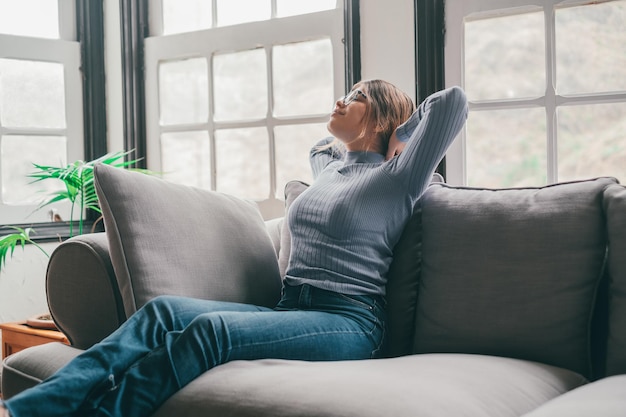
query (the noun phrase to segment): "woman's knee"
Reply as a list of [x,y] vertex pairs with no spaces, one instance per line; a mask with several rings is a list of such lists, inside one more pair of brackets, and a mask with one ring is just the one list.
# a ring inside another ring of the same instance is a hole
[[188,297],[179,296],[175,295],[158,295],[153,298],[146,303],[146,305],[149,304],[169,306],[175,306],[188,304],[191,299]]
[[153,298],[146,303],[139,311],[150,314],[175,313],[184,303],[184,299],[183,297],[168,295],[160,295]]

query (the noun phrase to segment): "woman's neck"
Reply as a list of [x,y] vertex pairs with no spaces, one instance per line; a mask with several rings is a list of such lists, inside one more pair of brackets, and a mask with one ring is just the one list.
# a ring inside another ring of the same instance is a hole
[[381,148],[379,140],[368,138],[359,138],[348,143],[344,143],[345,147],[348,152],[364,152],[384,154]]

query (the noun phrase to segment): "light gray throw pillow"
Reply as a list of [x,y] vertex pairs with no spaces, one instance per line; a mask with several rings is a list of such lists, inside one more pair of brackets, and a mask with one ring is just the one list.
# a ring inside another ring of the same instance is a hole
[[432,185],[420,200],[422,244],[420,248],[421,266],[416,317],[415,353],[440,352],[458,352],[497,355],[536,361],[572,370],[588,377],[592,374],[590,360],[591,322],[596,292],[603,274],[607,240],[603,199],[603,191],[616,181],[610,178],[556,184],[544,187],[495,190]]
[[276,254],[256,204],[229,195],[171,183],[156,177],[99,164],[95,169],[95,185],[100,202],[113,265],[123,300],[126,314],[130,315],[155,296],[167,294],[248,303],[273,307],[280,297],[280,279]]

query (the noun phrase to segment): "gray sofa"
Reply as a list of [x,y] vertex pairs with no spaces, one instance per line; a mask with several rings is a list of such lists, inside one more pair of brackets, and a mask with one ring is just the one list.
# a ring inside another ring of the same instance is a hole
[[[422,198],[396,249],[387,287],[388,321],[387,358],[361,361],[317,362],[266,360],[233,362],[208,371],[163,404],[154,416],[347,417],[506,416],[626,416],[626,189],[609,177],[536,188],[490,190],[432,184]],[[132,194],[164,195],[163,199],[180,203],[179,212],[190,206],[175,186],[109,171],[97,173],[107,232],[76,237],[61,244],[51,257],[47,278],[49,306],[56,322],[72,343],[72,347],[55,343],[30,348],[7,358],[3,365],[2,393],[7,398],[39,382],[72,358],[113,331],[148,298],[163,292],[269,304],[279,297],[279,275],[289,252],[288,235],[281,219],[263,223],[259,216],[249,228],[264,227],[265,236],[233,230],[233,210],[181,221],[212,232],[202,239],[219,239],[202,249],[213,254],[212,246],[227,238],[215,226],[227,222],[234,241],[246,241],[232,262],[244,263],[258,255],[249,245],[263,246],[262,257],[268,257],[266,246],[272,247],[270,266],[250,264],[264,277],[246,284],[239,276],[224,286],[224,275],[191,269],[177,275],[138,268],[141,258],[115,259],[132,253],[145,257],[147,249],[131,237],[139,233],[148,241],[171,236],[170,226],[154,224],[156,217],[165,223],[177,210],[159,207],[159,216],[133,220],[131,208],[114,206]],[[157,258],[169,252],[168,265],[181,256],[179,251],[195,251],[186,243],[174,238],[163,247],[148,244],[155,268],[166,268]],[[293,181],[285,190],[288,205],[307,186]],[[127,191],[106,187],[123,181]],[[218,261],[209,254],[207,265]],[[185,260],[178,269],[193,261]]]

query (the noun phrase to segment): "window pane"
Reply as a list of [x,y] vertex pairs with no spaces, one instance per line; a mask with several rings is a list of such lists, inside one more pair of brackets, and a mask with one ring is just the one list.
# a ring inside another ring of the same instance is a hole
[[330,113],[335,99],[333,89],[333,69],[332,48],[330,39],[319,40],[278,46],[273,48],[273,56],[274,114],[278,117],[312,114],[323,114]]
[[267,20],[271,18],[271,0],[217,0],[217,22],[218,26],[224,26],[256,21]]
[[62,64],[45,62],[5,59],[0,59],[0,124],[6,127],[51,128],[66,128],[65,111],[64,68]]
[[267,114],[267,73],[266,56],[264,48],[248,51],[218,55],[214,56],[213,61],[215,120],[225,121],[230,120],[240,120],[266,118]]
[[626,103],[605,104],[564,107],[558,108],[558,163],[559,181],[564,181],[602,176],[614,176],[622,182],[626,181],[626,141],[624,135],[626,131]]
[[231,194],[246,198],[261,200],[268,198],[270,186],[269,153],[269,142],[266,128],[250,128],[246,129],[238,129],[220,130],[216,132],[217,182],[217,191]]
[[612,1],[556,10],[556,29],[557,89],[560,94],[569,94],[616,91],[626,91],[626,1]]
[[467,168],[468,184],[472,186],[492,187],[539,186],[547,183],[546,131],[545,110],[541,109],[517,109],[506,110],[471,112],[467,124]]
[[277,0],[277,16],[280,17],[290,16],[321,11],[326,10],[335,9],[337,1],[335,0],[318,0],[314,1],[308,0]]
[[162,0],[163,26],[163,33],[168,34],[195,31],[212,28],[212,2],[205,0]]
[[162,125],[169,125],[191,123],[200,123],[208,121],[208,66],[205,58],[194,58],[176,61],[164,62],[159,63],[159,89],[160,121]]
[[319,124],[312,124],[285,126],[277,126],[274,131],[275,133],[275,139],[277,180],[276,197],[282,199],[284,196],[284,188],[287,182],[293,180],[300,180],[309,183],[313,181],[309,160],[309,151],[313,145],[323,138],[329,136],[325,123]]
[[207,189],[211,189],[211,170],[210,157],[211,157],[209,136],[207,131],[191,131],[189,132],[183,132],[165,133],[161,135],[161,153],[163,178],[170,181],[191,186]]
[[2,136],[0,150],[1,157],[0,162],[2,178],[2,200],[4,204],[14,205],[31,204],[39,204],[48,197],[51,192],[62,190],[64,187],[61,181],[46,180],[30,184],[34,180],[26,176],[36,171],[32,163],[43,165],[60,166],[66,166],[67,141],[66,137],[58,136],[35,136],[8,135]]
[[465,89],[470,100],[504,99],[538,97],[545,94],[545,33],[543,12],[537,12],[465,22]]
[[47,38],[59,38],[59,27],[58,4],[58,0],[0,0],[0,33],[23,36],[27,36]]

